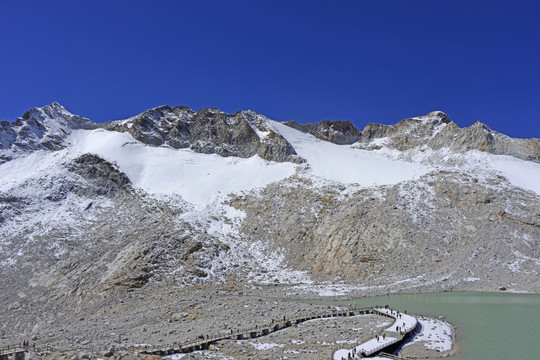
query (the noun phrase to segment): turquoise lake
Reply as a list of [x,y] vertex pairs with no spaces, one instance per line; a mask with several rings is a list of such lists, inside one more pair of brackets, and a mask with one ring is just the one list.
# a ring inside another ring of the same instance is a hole
[[540,294],[485,293],[479,292],[446,292],[440,293],[395,295],[365,298],[344,302],[323,302],[335,304],[344,303],[351,304],[361,307],[379,305],[389,305],[402,311],[406,310],[411,313],[428,315],[434,317],[444,316],[446,320],[457,328],[457,354],[450,359],[463,360],[509,359],[540,359]]

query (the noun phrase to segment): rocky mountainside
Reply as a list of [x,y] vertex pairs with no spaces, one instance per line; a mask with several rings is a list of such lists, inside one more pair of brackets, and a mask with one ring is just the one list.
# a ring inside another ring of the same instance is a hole
[[406,119],[394,125],[368,124],[361,133],[361,147],[369,149],[379,148],[384,141],[384,146],[402,151],[424,146],[434,149],[448,148],[456,152],[465,152],[471,150],[478,150],[498,155],[507,155],[529,161],[540,162],[540,139],[520,139],[512,138],[492,130],[485,124],[478,122],[467,128],[460,128],[442,112],[433,112],[423,117]]
[[172,108],[168,106],[163,106],[146,111],[141,114],[126,120],[107,123],[104,127],[108,130],[123,132],[128,132],[133,138],[146,144],[158,146],[167,145],[175,149],[188,148],[197,152],[207,154],[214,153],[223,156],[234,156],[247,158],[257,155],[266,160],[281,162],[285,161],[300,162],[293,148],[287,141],[268,126],[265,118],[251,111],[244,111],[233,114],[227,114],[217,109],[203,109],[196,112],[191,109],[181,106]]
[[[130,312],[175,292],[209,286],[220,291],[246,292],[272,285],[286,286],[288,293],[310,296],[321,293],[367,295],[417,291],[475,290],[540,292],[540,169],[539,139],[512,139],[478,123],[462,130],[440,111],[389,125],[368,124],[361,132],[348,122],[324,122],[317,124],[280,123],[248,110],[229,115],[216,109],[192,110],[185,107],[158,107],[128,119],[100,124],[70,113],[58,103],[31,110],[14,122],[0,122],[0,301],[9,311],[0,316],[0,339],[8,343],[19,336],[63,338],[54,327],[60,317],[69,325],[90,316],[85,306],[103,309],[103,322],[120,301]],[[153,302],[153,310],[167,306]],[[139,332],[152,321],[146,318]]]
[[35,108],[28,111],[14,122],[10,123],[6,120],[0,121],[0,150],[10,149],[10,155],[4,153],[0,157],[0,163],[9,160],[14,152],[15,154],[27,151],[44,149],[49,150],[58,150],[65,147],[64,139],[75,129],[88,129],[95,128],[97,125],[88,119],[72,114],[67,111],[59,104],[55,102],[42,108]]

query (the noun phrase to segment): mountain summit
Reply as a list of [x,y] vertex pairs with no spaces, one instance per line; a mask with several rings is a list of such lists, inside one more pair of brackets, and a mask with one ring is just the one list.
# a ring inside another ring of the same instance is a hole
[[[26,112],[23,116],[18,118],[12,124],[5,120],[0,122],[0,150],[8,149],[12,150],[12,154],[27,151],[43,149],[54,150],[58,150],[67,146],[64,142],[65,138],[75,129],[88,129],[95,128],[96,124],[85,118],[72,114],[56,101],[51,104],[40,108],[34,108]],[[0,161],[5,161],[11,157],[7,155],[3,155],[0,159]]]
[[426,147],[436,150],[447,148],[453,151],[462,153],[471,150],[478,150],[498,155],[508,155],[528,161],[540,162],[540,139],[515,139],[492,130],[485,124],[478,122],[467,128],[460,128],[442,112],[436,111],[423,116],[406,119],[394,125],[368,124],[361,133],[361,148],[373,149],[383,142],[386,147],[392,148],[402,151],[406,151],[418,147]]

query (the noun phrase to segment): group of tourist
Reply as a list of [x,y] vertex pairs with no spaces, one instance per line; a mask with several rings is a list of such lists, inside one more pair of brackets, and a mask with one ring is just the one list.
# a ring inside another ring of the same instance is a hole
[[[29,341],[23,341],[22,345],[25,350],[29,350],[30,349],[30,345]],[[32,346],[35,351],[35,344],[34,342]]]

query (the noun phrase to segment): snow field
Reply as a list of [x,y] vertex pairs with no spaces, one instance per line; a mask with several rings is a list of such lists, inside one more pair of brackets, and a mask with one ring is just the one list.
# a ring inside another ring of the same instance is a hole
[[339,145],[319,139],[310,134],[304,133],[275,121],[271,121],[274,130],[278,132],[293,145],[299,155],[307,160],[313,175],[333,181],[349,184],[357,184],[364,187],[383,185],[392,185],[403,181],[416,179],[430,170],[422,165],[392,159],[373,151],[368,151],[357,149],[350,145]]
[[94,153],[115,164],[130,178],[134,186],[152,194],[179,194],[187,201],[198,206],[204,206],[233,192],[238,192],[264,186],[272,182],[281,180],[295,174],[295,165],[290,163],[274,163],[266,161],[257,156],[246,159],[234,157],[225,158],[214,154],[200,154],[188,149],[174,149],[166,147],[154,147],[137,142],[128,133],[119,133],[100,129],[91,131],[81,130],[74,132],[71,138],[73,144],[72,151],[80,154],[87,153]]

